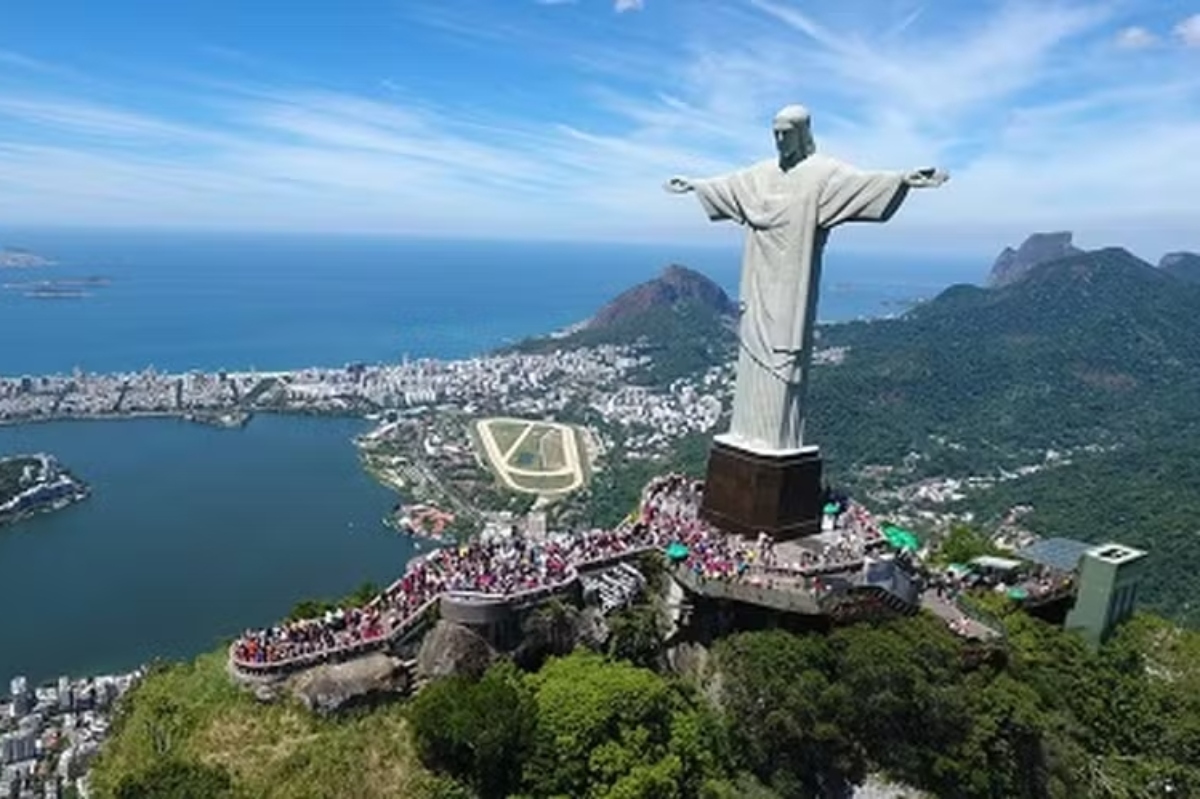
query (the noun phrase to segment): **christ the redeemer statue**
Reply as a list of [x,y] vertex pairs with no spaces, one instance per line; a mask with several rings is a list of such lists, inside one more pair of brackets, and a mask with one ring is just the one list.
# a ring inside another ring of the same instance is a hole
[[830,229],[846,221],[887,221],[901,205],[909,189],[941,186],[949,177],[935,168],[907,172],[863,171],[816,152],[807,109],[794,104],[781,110],[773,121],[779,159],[764,161],[724,176],[700,180],[673,177],[665,186],[672,193],[695,192],[711,220],[731,220],[747,228],[740,289],[741,307],[738,359],[731,430],[716,438],[710,454],[701,511],[707,520],[730,531],[751,535],[763,532],[781,540],[820,531],[824,501],[819,450],[804,438],[804,406],[812,349],[823,250]]
[[793,453],[804,448],[804,403],[812,350],[823,249],[830,230],[841,223],[856,221],[886,222],[901,205],[909,189],[941,186],[949,175],[933,168],[909,172],[863,171],[816,152],[807,109],[791,104],[776,114],[773,127],[779,159],[766,160],[727,175],[706,179],[672,178],[664,188],[673,193],[695,192],[711,221],[731,220],[747,228],[740,288],[741,308],[739,353],[731,430],[718,441],[764,455]]

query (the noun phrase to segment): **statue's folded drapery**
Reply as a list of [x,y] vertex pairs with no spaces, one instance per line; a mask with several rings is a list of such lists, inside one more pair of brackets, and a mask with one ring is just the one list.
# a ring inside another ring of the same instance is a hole
[[765,161],[722,177],[692,181],[698,198],[711,220],[731,220],[747,227],[740,291],[743,311],[740,323],[740,344],[732,425],[728,436],[739,444],[761,451],[787,451],[803,447],[803,406],[813,342],[823,248],[829,230],[840,223],[856,221],[887,221],[906,197],[907,187],[903,173],[862,171],[824,155],[812,154],[785,171],[776,161]]

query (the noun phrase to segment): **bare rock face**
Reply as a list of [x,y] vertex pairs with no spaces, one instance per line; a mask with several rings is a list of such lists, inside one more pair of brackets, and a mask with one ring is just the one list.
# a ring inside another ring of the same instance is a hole
[[864,783],[853,788],[851,799],[921,799],[930,795],[902,783],[893,782],[882,775],[874,774],[868,776]]
[[577,645],[596,651],[602,651],[604,645],[609,638],[610,632],[607,620],[598,607],[586,607],[580,613],[576,627]]
[[269,704],[278,701],[281,697],[279,687],[273,684],[261,684],[253,686],[252,692],[256,700],[264,704]]
[[480,677],[498,656],[487,640],[466,627],[446,621],[440,621],[425,636],[417,656],[417,679],[427,680],[456,675]]
[[377,653],[342,663],[319,666],[297,675],[291,682],[291,691],[309,710],[320,715],[330,715],[352,706],[369,703],[387,696],[406,692],[409,687],[409,678],[402,661],[381,653]]
[[1066,258],[1084,252],[1072,244],[1073,233],[1065,231],[1032,234],[1016,249],[1009,247],[1002,252],[993,265],[989,278],[989,286],[998,287],[1012,284],[1020,280],[1032,269],[1041,264]]

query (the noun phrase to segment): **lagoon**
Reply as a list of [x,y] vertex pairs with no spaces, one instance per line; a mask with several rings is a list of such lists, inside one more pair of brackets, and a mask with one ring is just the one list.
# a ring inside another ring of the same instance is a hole
[[62,511],[34,518],[0,530],[0,686],[19,673],[39,682],[62,673],[74,676],[130,669],[154,658],[188,658],[251,626],[270,624],[303,598],[344,596],[366,579],[382,586],[399,575],[414,552],[414,543],[384,528],[380,520],[398,498],[362,471],[351,438],[368,428],[362,420],[259,415],[243,430],[225,430],[169,419],[48,423],[0,428],[0,452],[49,451],[94,488],[90,499]]

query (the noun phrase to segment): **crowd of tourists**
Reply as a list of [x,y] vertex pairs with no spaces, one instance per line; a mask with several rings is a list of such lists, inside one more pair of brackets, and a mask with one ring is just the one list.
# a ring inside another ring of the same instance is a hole
[[306,662],[339,653],[377,646],[403,630],[431,600],[446,592],[508,597],[561,584],[573,574],[575,566],[653,546],[653,539],[641,526],[629,524],[610,530],[592,530],[579,535],[557,537],[538,544],[518,535],[484,542],[476,539],[460,546],[446,547],[413,561],[401,578],[363,608],[339,609],[321,617],[284,622],[262,630],[247,630],[234,645],[234,661],[247,666],[279,665],[299,660]]
[[775,564],[774,543],[767,535],[761,535],[753,542],[718,531],[700,516],[702,483],[681,475],[667,475],[652,481],[644,493],[638,526],[644,528],[645,534],[659,546],[668,547],[675,545],[680,548],[677,560],[688,570],[705,579],[733,579],[746,576],[752,565],[771,565]]
[[643,499],[642,520],[650,529],[656,542],[664,546],[676,541],[689,549],[684,564],[699,576],[707,578],[753,578],[761,574],[810,578],[833,572],[851,570],[861,565],[869,550],[886,542],[878,525],[862,506],[846,501],[838,504],[833,528],[817,548],[803,547],[791,548],[787,556],[782,555],[771,537],[761,533],[752,540],[726,534],[717,530],[700,516],[703,483],[680,475],[669,475],[657,479],[649,485]]
[[265,629],[246,631],[233,646],[234,662],[252,668],[304,663],[379,646],[405,630],[431,601],[448,592],[511,596],[563,584],[582,565],[651,548],[673,550],[684,567],[704,578],[734,579],[781,570],[809,576],[861,558],[867,540],[855,532],[862,525],[850,526],[822,552],[802,553],[800,563],[781,564],[774,541],[764,534],[751,541],[720,532],[700,517],[702,483],[680,475],[666,475],[651,482],[644,493],[639,513],[612,530],[592,530],[576,535],[553,536],[538,543],[517,535],[485,541],[479,539],[438,550],[412,562],[403,576],[363,608],[337,609],[317,618],[284,622]]
[[234,644],[235,660],[242,664],[267,664],[316,657],[333,651],[350,651],[375,644],[383,640],[386,628],[383,615],[378,605],[370,605],[364,608],[339,609],[325,612],[324,616],[287,622],[262,630],[248,631]]

